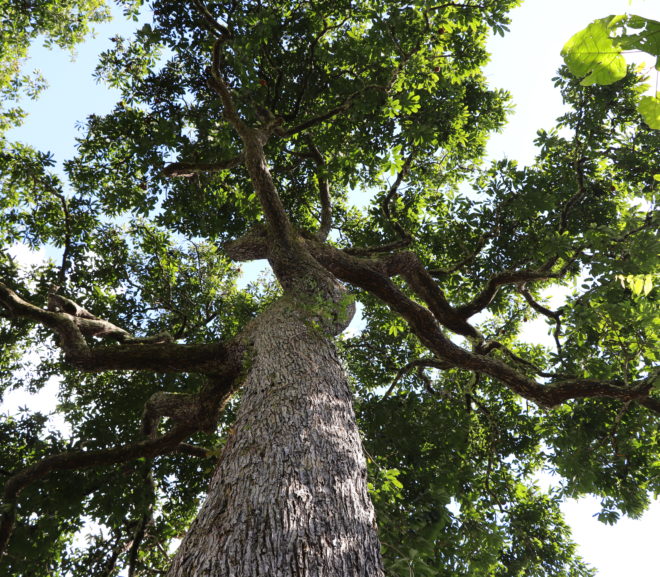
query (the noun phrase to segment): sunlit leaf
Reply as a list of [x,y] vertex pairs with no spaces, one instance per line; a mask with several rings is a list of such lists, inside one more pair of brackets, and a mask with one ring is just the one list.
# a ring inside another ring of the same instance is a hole
[[582,79],[581,83],[585,86],[595,84],[610,84],[624,77],[626,73],[626,63],[621,53],[621,48],[610,38],[608,25],[612,17],[594,21],[584,29],[574,35],[564,46],[561,53],[571,72]]

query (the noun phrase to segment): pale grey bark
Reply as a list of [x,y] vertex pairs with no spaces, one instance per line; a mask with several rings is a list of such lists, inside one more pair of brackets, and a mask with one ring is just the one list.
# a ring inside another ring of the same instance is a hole
[[302,315],[282,301],[257,320],[251,332],[254,352],[243,391],[237,421],[211,482],[206,501],[177,553],[167,577],[379,577],[383,575],[373,508],[367,492],[366,468],[346,378],[332,343],[319,329],[306,323]]

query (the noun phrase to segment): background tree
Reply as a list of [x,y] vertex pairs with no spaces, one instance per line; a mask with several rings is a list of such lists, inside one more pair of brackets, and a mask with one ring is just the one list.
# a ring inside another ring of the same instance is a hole
[[2,23],[0,27],[0,135],[10,127],[19,124],[24,116],[24,112],[16,102],[22,96],[35,97],[43,87],[43,78],[39,75],[32,75],[23,71],[23,65],[31,43],[39,38],[47,45],[73,50],[90,32],[92,24],[107,21],[110,12],[102,0],[78,0],[26,2],[11,0],[3,0],[0,4]]
[[[20,380],[37,389],[52,375],[62,376],[60,408],[71,427],[70,439],[43,431],[43,417],[27,414],[6,422],[1,466],[6,476],[3,536],[14,530],[3,563],[13,574],[114,574],[122,564],[133,574],[156,573],[170,564],[166,545],[187,528],[219,454],[223,453],[208,502],[235,487],[238,494],[266,471],[264,489],[284,486],[270,466],[286,461],[279,431],[297,423],[305,433],[287,463],[305,488],[323,472],[350,480],[347,500],[360,492],[361,472],[348,412],[336,438],[323,432],[323,413],[312,413],[320,387],[339,378],[326,337],[347,322],[351,306],[333,279],[343,280],[363,305],[364,331],[337,343],[349,373],[368,458],[386,569],[390,574],[549,575],[590,574],[575,557],[557,506],[559,497],[590,492],[603,496],[603,519],[614,520],[619,513],[638,514],[658,487],[657,397],[653,397],[653,257],[657,252],[652,200],[658,138],[636,115],[637,88],[633,76],[606,87],[584,87],[563,74],[556,81],[573,110],[559,121],[559,131],[539,134],[540,153],[535,166],[520,170],[511,161],[480,167],[486,135],[504,122],[505,95],[489,89],[480,72],[487,29],[503,30],[510,2],[437,4],[244,2],[208,5],[153,4],[155,21],[105,55],[98,74],[123,91],[123,99],[111,115],[90,118],[78,157],[67,164],[69,190],[49,170],[47,158],[10,148],[3,157],[3,234],[8,245],[16,239],[62,246],[62,262],[23,273],[4,255],[2,302],[11,322],[2,325],[4,385]],[[328,535],[349,546],[357,533],[302,529],[296,538],[282,520],[261,563],[267,567],[279,555],[308,569],[316,562],[312,553]],[[294,371],[263,352],[270,338],[284,357],[290,352],[334,373],[304,382],[285,381]],[[235,261],[267,256],[278,279],[237,290]],[[549,317],[557,337],[554,351],[520,342],[519,326],[537,313]],[[279,504],[292,520],[323,513],[317,494],[291,492]],[[558,312],[543,306],[541,291],[580,278],[581,287]],[[564,477],[562,495],[546,495],[534,486],[535,473],[549,466]],[[248,374],[236,423],[236,403],[227,404],[217,431],[213,412]],[[101,526],[87,550],[69,540],[87,518]],[[42,364],[27,375],[16,370],[28,345],[42,351]],[[255,469],[236,470],[237,447],[256,452]],[[331,515],[355,530],[355,508],[337,507]],[[188,541],[200,540],[209,506]],[[245,420],[271,433],[255,440]],[[212,552],[200,542],[192,555],[212,558]],[[231,527],[245,526],[246,518],[230,516]],[[291,350],[287,331],[299,318]],[[261,542],[256,534],[245,540],[248,547]],[[342,464],[326,456],[349,455]],[[365,558],[374,552],[360,540]],[[158,426],[159,413],[171,418]]]

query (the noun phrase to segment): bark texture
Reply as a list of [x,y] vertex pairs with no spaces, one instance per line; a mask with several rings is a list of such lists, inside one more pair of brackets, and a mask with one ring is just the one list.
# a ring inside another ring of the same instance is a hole
[[258,319],[251,332],[254,353],[242,396],[237,422],[210,484],[207,499],[176,555],[167,577],[290,577],[379,577],[383,575],[373,508],[367,493],[366,468],[346,377],[333,345],[321,331],[305,322],[304,315],[284,299]]

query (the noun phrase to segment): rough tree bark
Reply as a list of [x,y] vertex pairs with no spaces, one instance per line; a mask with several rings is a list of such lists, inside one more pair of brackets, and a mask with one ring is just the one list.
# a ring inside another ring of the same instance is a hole
[[320,328],[309,322],[309,313],[286,297],[255,321],[251,332],[253,352],[236,423],[210,484],[207,498],[197,518],[179,548],[167,577],[235,576],[240,577],[270,576],[377,577],[383,575],[373,508],[367,492],[366,467],[346,377],[332,342]]

